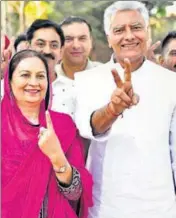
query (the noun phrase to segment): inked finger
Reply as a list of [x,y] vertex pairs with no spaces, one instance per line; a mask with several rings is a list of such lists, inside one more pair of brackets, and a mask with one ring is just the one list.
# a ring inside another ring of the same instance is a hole
[[48,129],[53,129],[53,126],[52,121],[50,115],[48,111],[45,112],[46,118],[46,124]]
[[123,83],[116,69],[113,69],[111,70],[112,74],[113,77],[117,87],[122,88],[123,84]]

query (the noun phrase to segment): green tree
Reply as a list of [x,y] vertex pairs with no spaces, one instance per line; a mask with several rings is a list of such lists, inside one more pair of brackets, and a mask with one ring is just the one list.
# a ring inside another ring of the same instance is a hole
[[[107,1],[85,1],[81,0],[63,1],[4,1],[7,9],[6,18],[4,23],[7,23],[8,28],[7,28],[9,35],[16,35],[21,32],[22,32],[37,18],[48,18],[55,21],[55,22],[59,23],[66,17],[73,15],[80,16],[86,19],[91,25],[93,30],[94,42],[94,58],[104,62],[108,60],[111,52],[108,48],[106,37],[104,32],[103,23],[103,16],[105,8],[116,1],[111,0]],[[162,39],[165,34],[176,27],[176,20],[174,14],[171,18],[166,17],[166,6],[173,4],[174,1],[156,0],[152,0],[148,1],[143,1],[149,9],[151,18],[150,21],[152,32],[153,43],[154,42],[159,39]]]

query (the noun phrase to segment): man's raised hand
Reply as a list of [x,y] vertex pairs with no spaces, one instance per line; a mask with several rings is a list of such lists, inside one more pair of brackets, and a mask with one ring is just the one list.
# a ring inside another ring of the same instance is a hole
[[124,83],[121,79],[116,69],[112,69],[112,72],[111,70],[114,79],[115,85],[116,83],[116,88],[113,93],[111,97],[111,102],[108,104],[112,112],[118,116],[119,114],[123,113],[124,110],[131,107],[139,102],[139,97],[134,93],[132,85],[131,76],[131,65],[129,60],[128,59],[124,59]]

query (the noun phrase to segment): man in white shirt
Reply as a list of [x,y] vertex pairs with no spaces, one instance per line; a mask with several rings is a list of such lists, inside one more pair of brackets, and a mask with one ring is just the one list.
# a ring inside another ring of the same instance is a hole
[[56,65],[57,79],[53,83],[53,96],[52,109],[56,111],[63,112],[69,114],[74,120],[75,108],[75,93],[74,76],[75,72],[82,71],[93,68],[100,64],[99,62],[90,61],[89,57],[92,49],[92,30],[90,24],[84,19],[80,17],[72,16],[63,20],[60,24],[64,34],[65,38],[65,43],[62,49],[62,59],[60,64]]
[[148,33],[149,17],[146,7],[141,3],[137,1],[117,1],[106,9],[104,17],[104,25],[109,44],[113,49],[118,62],[116,63],[112,60],[104,65],[75,75],[75,82],[77,93],[76,122],[82,136],[92,139],[88,157],[87,166],[93,176],[94,183],[93,192],[93,196],[94,206],[89,209],[89,218],[176,218],[176,200],[174,180],[176,180],[176,74],[150,61],[145,59],[144,54],[146,54]]

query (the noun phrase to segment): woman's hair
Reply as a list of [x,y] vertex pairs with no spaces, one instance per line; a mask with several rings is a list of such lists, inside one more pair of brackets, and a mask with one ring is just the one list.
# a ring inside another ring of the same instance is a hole
[[117,12],[118,11],[135,10],[139,11],[140,13],[144,19],[146,26],[148,26],[149,22],[149,14],[147,9],[144,4],[138,1],[118,1],[114,3],[107,8],[106,9],[104,13],[104,30],[107,36],[108,34],[109,36],[110,26],[111,26],[112,18]]
[[16,53],[12,58],[9,64],[9,72],[8,77],[9,83],[12,79],[12,77],[15,70],[19,63],[23,60],[27,58],[37,57],[38,58],[42,61],[46,69],[47,74],[47,78],[48,84],[47,90],[45,98],[45,109],[47,110],[49,102],[50,95],[50,91],[49,73],[48,65],[46,60],[44,56],[36,51],[27,49],[28,50],[23,50]]

